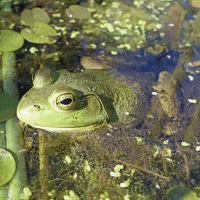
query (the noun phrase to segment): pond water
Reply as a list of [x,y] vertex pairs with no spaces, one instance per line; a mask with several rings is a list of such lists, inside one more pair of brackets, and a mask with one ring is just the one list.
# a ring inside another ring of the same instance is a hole
[[[15,23],[13,30],[19,32],[24,28],[28,27],[30,32],[40,37],[36,43],[26,38],[24,45],[16,51],[16,63],[18,75],[18,85],[20,98],[33,87],[31,76],[35,73],[33,80],[37,79],[39,84],[44,84],[45,73],[38,80],[37,70],[46,67],[53,71],[65,69],[74,74],[84,73],[88,76],[75,75],[67,76],[62,87],[69,87],[85,95],[92,92],[98,96],[106,112],[113,109],[113,121],[108,113],[107,125],[97,130],[92,130],[60,132],[47,131],[44,127],[51,126],[51,120],[59,121],[57,115],[52,119],[46,114],[41,117],[32,112],[29,116],[25,111],[25,118],[29,119],[29,124],[22,123],[25,163],[27,174],[27,181],[20,183],[26,188],[22,192],[21,199],[53,199],[88,200],[149,199],[153,200],[168,199],[198,199],[200,184],[200,143],[199,118],[200,114],[199,99],[200,95],[199,54],[199,6],[196,1],[159,1],[144,0],[140,1],[108,1],[67,1],[37,1],[32,2],[18,3],[12,5],[12,14],[7,14],[3,12],[4,5],[1,3],[0,22],[1,29],[8,29],[12,22]],[[40,20],[42,15],[52,27],[59,33],[58,37],[53,36],[49,43],[38,44],[42,37],[51,37],[45,31],[27,24],[33,17]],[[32,100],[36,108],[39,101],[49,105],[49,96],[57,93],[51,93],[46,86],[43,92],[29,93],[30,100],[27,100],[27,94],[23,104],[27,106]],[[49,22],[47,16],[39,12],[25,14],[28,20],[21,18],[21,14],[24,9],[32,9],[38,7],[46,11],[51,21]],[[185,190],[180,192],[180,196],[175,196],[176,191],[167,194],[167,190],[174,186],[180,186]],[[33,127],[41,119],[47,123],[38,129]],[[88,115],[84,116],[81,113],[81,123],[88,125]],[[86,108],[93,113],[98,112],[92,107],[97,100],[91,99],[92,106]],[[134,92],[134,102],[129,102],[129,91]],[[110,89],[109,98],[104,96],[106,86]],[[26,26],[19,23],[20,19],[25,21]],[[10,187],[10,182],[0,188]],[[134,109],[130,108],[133,104],[138,106]],[[77,3],[78,7],[69,7]],[[17,9],[23,6],[23,10]],[[66,124],[65,120],[61,124]]]

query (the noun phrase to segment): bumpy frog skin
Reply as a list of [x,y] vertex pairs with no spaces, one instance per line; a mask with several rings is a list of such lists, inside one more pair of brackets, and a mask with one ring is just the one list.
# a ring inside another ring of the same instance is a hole
[[135,93],[127,87],[126,83],[122,83],[115,80],[105,72],[101,71],[89,71],[78,73],[71,73],[64,69],[53,72],[49,68],[44,68],[37,71],[34,77],[33,86],[21,99],[17,108],[17,117],[23,122],[33,127],[55,132],[78,131],[84,131],[96,129],[107,126],[110,123],[125,122],[127,119],[127,113],[134,114],[137,107],[137,97]]

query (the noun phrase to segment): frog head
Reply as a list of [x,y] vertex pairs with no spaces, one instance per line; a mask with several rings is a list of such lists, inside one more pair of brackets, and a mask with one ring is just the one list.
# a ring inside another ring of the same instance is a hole
[[25,123],[33,127],[42,129],[53,132],[81,131],[86,131],[100,128],[106,126],[108,122],[108,115],[101,100],[96,93],[93,92],[85,93],[75,87],[76,89],[68,86],[69,76],[70,73],[66,70],[61,70],[54,72],[47,68],[42,68],[35,73],[33,80],[33,86],[21,99],[18,105],[17,110],[17,115],[20,120]]

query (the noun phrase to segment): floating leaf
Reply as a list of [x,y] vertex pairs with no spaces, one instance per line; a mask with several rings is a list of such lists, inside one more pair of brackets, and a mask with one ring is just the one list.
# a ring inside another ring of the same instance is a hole
[[81,19],[86,19],[90,17],[90,12],[87,10],[88,9],[82,6],[77,5],[73,5],[71,6],[67,9],[66,8],[65,12],[70,18],[74,17],[72,18]]
[[21,30],[21,35],[27,40],[34,43],[46,43],[50,44],[56,41],[55,40],[55,39],[52,38],[47,36],[41,35],[39,35],[35,34],[35,30],[34,32],[33,30],[29,28],[26,28]]
[[24,42],[24,40],[22,36],[18,33],[14,31],[10,30],[0,30],[0,51],[14,51],[22,47]]
[[148,47],[147,50],[148,51],[153,54],[157,54],[156,55],[162,52],[163,52],[163,47],[161,45],[157,44],[155,44],[154,47]]
[[122,183],[120,183],[120,187],[128,187],[130,185],[130,181],[128,180]]
[[36,7],[31,10],[26,9],[22,12],[21,16],[21,20],[25,25],[30,26],[31,26],[32,23],[37,22],[49,23],[50,19],[48,15],[43,9],[39,8]]
[[116,165],[114,168],[115,173],[116,172],[120,172],[119,171],[124,168],[124,166],[122,165]]
[[16,169],[16,163],[14,159],[14,158],[11,153],[3,149],[0,149],[0,173],[1,171],[0,180],[0,186],[4,185],[5,184],[10,181],[14,174]]
[[169,200],[176,200],[180,199],[181,200],[181,199],[188,200],[198,200],[199,198],[197,196],[196,192],[185,187],[176,186],[171,188],[170,188],[167,193],[166,196],[166,198],[164,199]]
[[15,115],[17,106],[18,104],[18,100],[6,93],[4,93],[4,94],[0,92],[0,122],[1,122],[5,121],[9,119]]
[[30,27],[31,27],[34,32],[34,34],[45,36],[56,36],[57,34],[57,32],[49,25],[45,23],[39,22],[35,22],[33,23],[32,23]]

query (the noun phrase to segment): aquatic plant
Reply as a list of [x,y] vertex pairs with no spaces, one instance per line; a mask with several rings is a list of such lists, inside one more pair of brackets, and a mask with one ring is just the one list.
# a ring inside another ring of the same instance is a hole
[[[15,65],[16,67],[15,53],[14,51],[18,49],[23,45],[24,39],[20,34],[10,30],[0,30],[0,49],[3,53],[2,58],[2,62],[3,92],[11,96],[14,100],[12,107],[15,105],[18,100],[18,87],[16,84],[16,70]],[[19,125],[16,115],[5,122],[6,136],[6,148],[13,152],[17,159],[17,170],[12,180],[9,184],[7,195],[7,197],[9,192],[9,198],[14,200],[19,197],[23,187],[27,184],[27,178],[25,161],[24,154],[20,150],[24,149],[23,142],[22,131]],[[4,188],[1,192],[0,196],[5,195],[4,191],[8,188]]]
[[81,19],[86,19],[90,17],[90,13],[87,9],[87,8],[82,6],[76,5],[71,5],[70,7],[65,10],[65,14],[70,18]]
[[167,191],[166,196],[162,199],[165,200],[176,200],[180,199],[181,200],[181,199],[188,200],[197,200],[199,199],[197,193],[194,191],[186,187],[176,186],[171,188]]
[[4,185],[5,184],[10,181],[14,174],[16,170],[16,162],[12,154],[9,152],[3,149],[0,149],[0,169],[1,173],[0,180],[0,186]]
[[[69,20],[69,23],[78,24],[83,28],[77,29],[75,25],[73,32],[78,32],[80,33],[70,38],[75,38],[78,40],[83,37],[87,38],[89,45],[94,49],[101,47],[113,55],[117,55],[117,52],[121,52],[125,50],[132,51],[148,46],[146,35],[146,31],[152,31],[159,33],[162,27],[162,25],[157,21],[158,19],[147,10],[137,6],[128,6],[127,4],[120,1],[108,2],[104,1],[100,6],[96,6],[93,8],[88,8],[91,14],[91,17],[84,21],[80,25],[79,20]],[[95,38],[98,38],[98,43],[97,41]]]
[[[13,59],[12,58],[15,50],[16,50],[22,47],[24,40],[22,36],[18,33],[11,30],[0,30],[0,50],[3,54],[3,65],[9,64],[10,61],[11,63]],[[8,93],[8,92],[3,94],[3,93],[0,92],[0,107],[1,111],[0,116],[0,122],[5,121],[9,119],[15,115],[18,102],[18,99],[17,99]]]
[[21,20],[24,25],[31,27],[29,28],[27,27],[22,29],[21,31],[21,35],[27,40],[34,43],[46,43],[50,44],[55,42],[56,41],[54,37],[57,36],[57,33],[54,28],[53,28],[49,25],[48,24],[50,20],[49,16],[48,15],[43,9],[38,8],[34,8],[31,10],[24,10],[21,15]]

